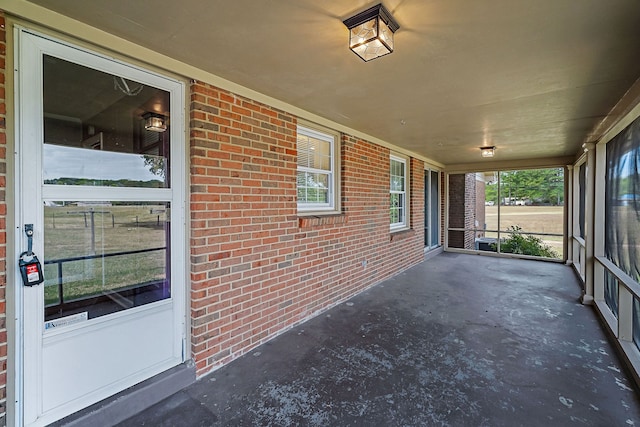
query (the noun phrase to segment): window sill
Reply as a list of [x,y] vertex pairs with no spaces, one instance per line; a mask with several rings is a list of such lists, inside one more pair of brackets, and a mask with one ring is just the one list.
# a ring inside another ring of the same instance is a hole
[[333,212],[321,213],[316,212],[307,214],[305,213],[299,213],[298,216],[299,228],[308,228],[317,226],[330,225],[334,225],[343,224],[347,222],[347,217],[345,214]]
[[416,233],[413,229],[409,228],[405,228],[401,229],[395,229],[390,231],[390,240],[391,242],[395,241],[402,240],[409,238],[414,237]]

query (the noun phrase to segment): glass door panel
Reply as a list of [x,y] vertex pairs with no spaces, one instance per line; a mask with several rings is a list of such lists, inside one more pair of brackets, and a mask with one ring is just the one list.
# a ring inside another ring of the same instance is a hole
[[169,298],[171,294],[169,267],[170,225],[169,219],[170,203],[100,202],[48,202],[44,209],[44,250],[46,258],[44,262],[45,284],[45,330],[60,324],[51,320],[78,314],[84,320]]
[[120,187],[169,188],[169,147],[170,95],[167,91],[47,55],[43,56],[44,124],[43,179],[46,185],[80,185]]
[[430,192],[430,178],[429,171],[425,171],[424,182],[424,244],[427,248],[431,246],[430,241],[430,233],[429,228],[430,218],[429,214],[431,201]]
[[431,213],[430,211],[431,219],[431,235],[430,246],[437,246],[439,243],[439,229],[440,231],[439,222],[440,199],[439,186],[439,173],[436,171],[431,171],[431,192],[430,205]]
[[75,319],[84,320],[169,298],[171,294],[169,267],[170,242],[169,201],[137,202],[110,200],[77,200],[74,195],[75,188],[90,186],[99,194],[101,187],[122,187],[146,189],[151,192],[170,187],[169,167],[170,155],[169,127],[170,113],[170,93],[165,90],[49,55],[43,55],[43,125],[44,133],[42,178],[45,190],[60,185],[68,199],[46,202],[44,207],[45,329],[63,325],[66,321],[54,320],[71,316]]

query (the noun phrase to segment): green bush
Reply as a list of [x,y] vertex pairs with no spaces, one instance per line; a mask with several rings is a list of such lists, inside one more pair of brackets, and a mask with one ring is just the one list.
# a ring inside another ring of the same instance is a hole
[[[522,228],[516,225],[509,227],[510,236],[500,242],[500,252],[552,258],[559,258],[559,255],[549,246],[544,243],[540,238],[530,235],[525,235],[521,233]],[[497,244],[492,244],[492,248],[496,249]]]

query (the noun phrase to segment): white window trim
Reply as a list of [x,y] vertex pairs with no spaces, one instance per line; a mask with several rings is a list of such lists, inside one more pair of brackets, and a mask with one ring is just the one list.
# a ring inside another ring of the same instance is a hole
[[303,121],[299,121],[297,127],[297,134],[302,134],[314,138],[326,141],[331,144],[331,170],[329,171],[297,166],[297,171],[302,171],[322,173],[328,173],[329,178],[328,199],[329,203],[297,203],[298,216],[308,216],[333,215],[341,213],[340,170],[340,134],[336,131]]
[[410,219],[410,190],[409,158],[405,156],[391,154],[389,162],[389,170],[391,173],[391,161],[397,161],[403,163],[404,167],[404,178],[405,188],[404,192],[392,191],[389,183],[389,195],[394,194],[404,194],[404,214],[403,221],[396,223],[390,223],[390,231],[393,232],[401,231],[409,229]]

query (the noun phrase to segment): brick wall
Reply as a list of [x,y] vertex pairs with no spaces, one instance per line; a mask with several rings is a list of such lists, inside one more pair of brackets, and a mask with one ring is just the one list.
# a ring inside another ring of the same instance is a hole
[[[464,174],[451,174],[449,177],[449,194],[448,198],[449,214],[449,228],[465,228],[465,178]],[[452,231],[448,231],[448,246],[454,248],[464,248],[465,242],[465,235],[464,231]]]
[[6,65],[6,29],[4,15],[0,10],[0,425],[5,425],[6,401],[7,350],[6,309],[6,301],[5,297],[6,283],[6,217],[7,213],[6,196],[6,105],[5,85]]
[[477,182],[475,173],[465,174],[465,191],[464,222],[466,230],[464,234],[464,249],[474,249],[475,245],[475,233],[469,230],[476,229],[477,223],[476,208],[477,204],[476,201],[477,197],[476,186]]
[[296,210],[296,117],[287,113],[200,82],[191,84],[190,126],[191,194],[191,313],[192,353],[200,375],[239,356],[294,325],[382,280],[386,279],[423,259],[423,163],[411,159],[411,223],[414,229],[391,235],[389,231],[389,149],[343,134],[341,148],[342,214],[328,217],[298,217]]
[[[449,175],[449,228],[464,228],[466,231],[448,231],[449,240],[448,245],[453,248],[468,249],[472,250],[475,249],[475,234],[473,230],[476,226],[478,219],[476,210],[478,206],[478,183],[475,172],[466,174],[453,174]],[[484,212],[484,204],[482,204],[482,212]]]

